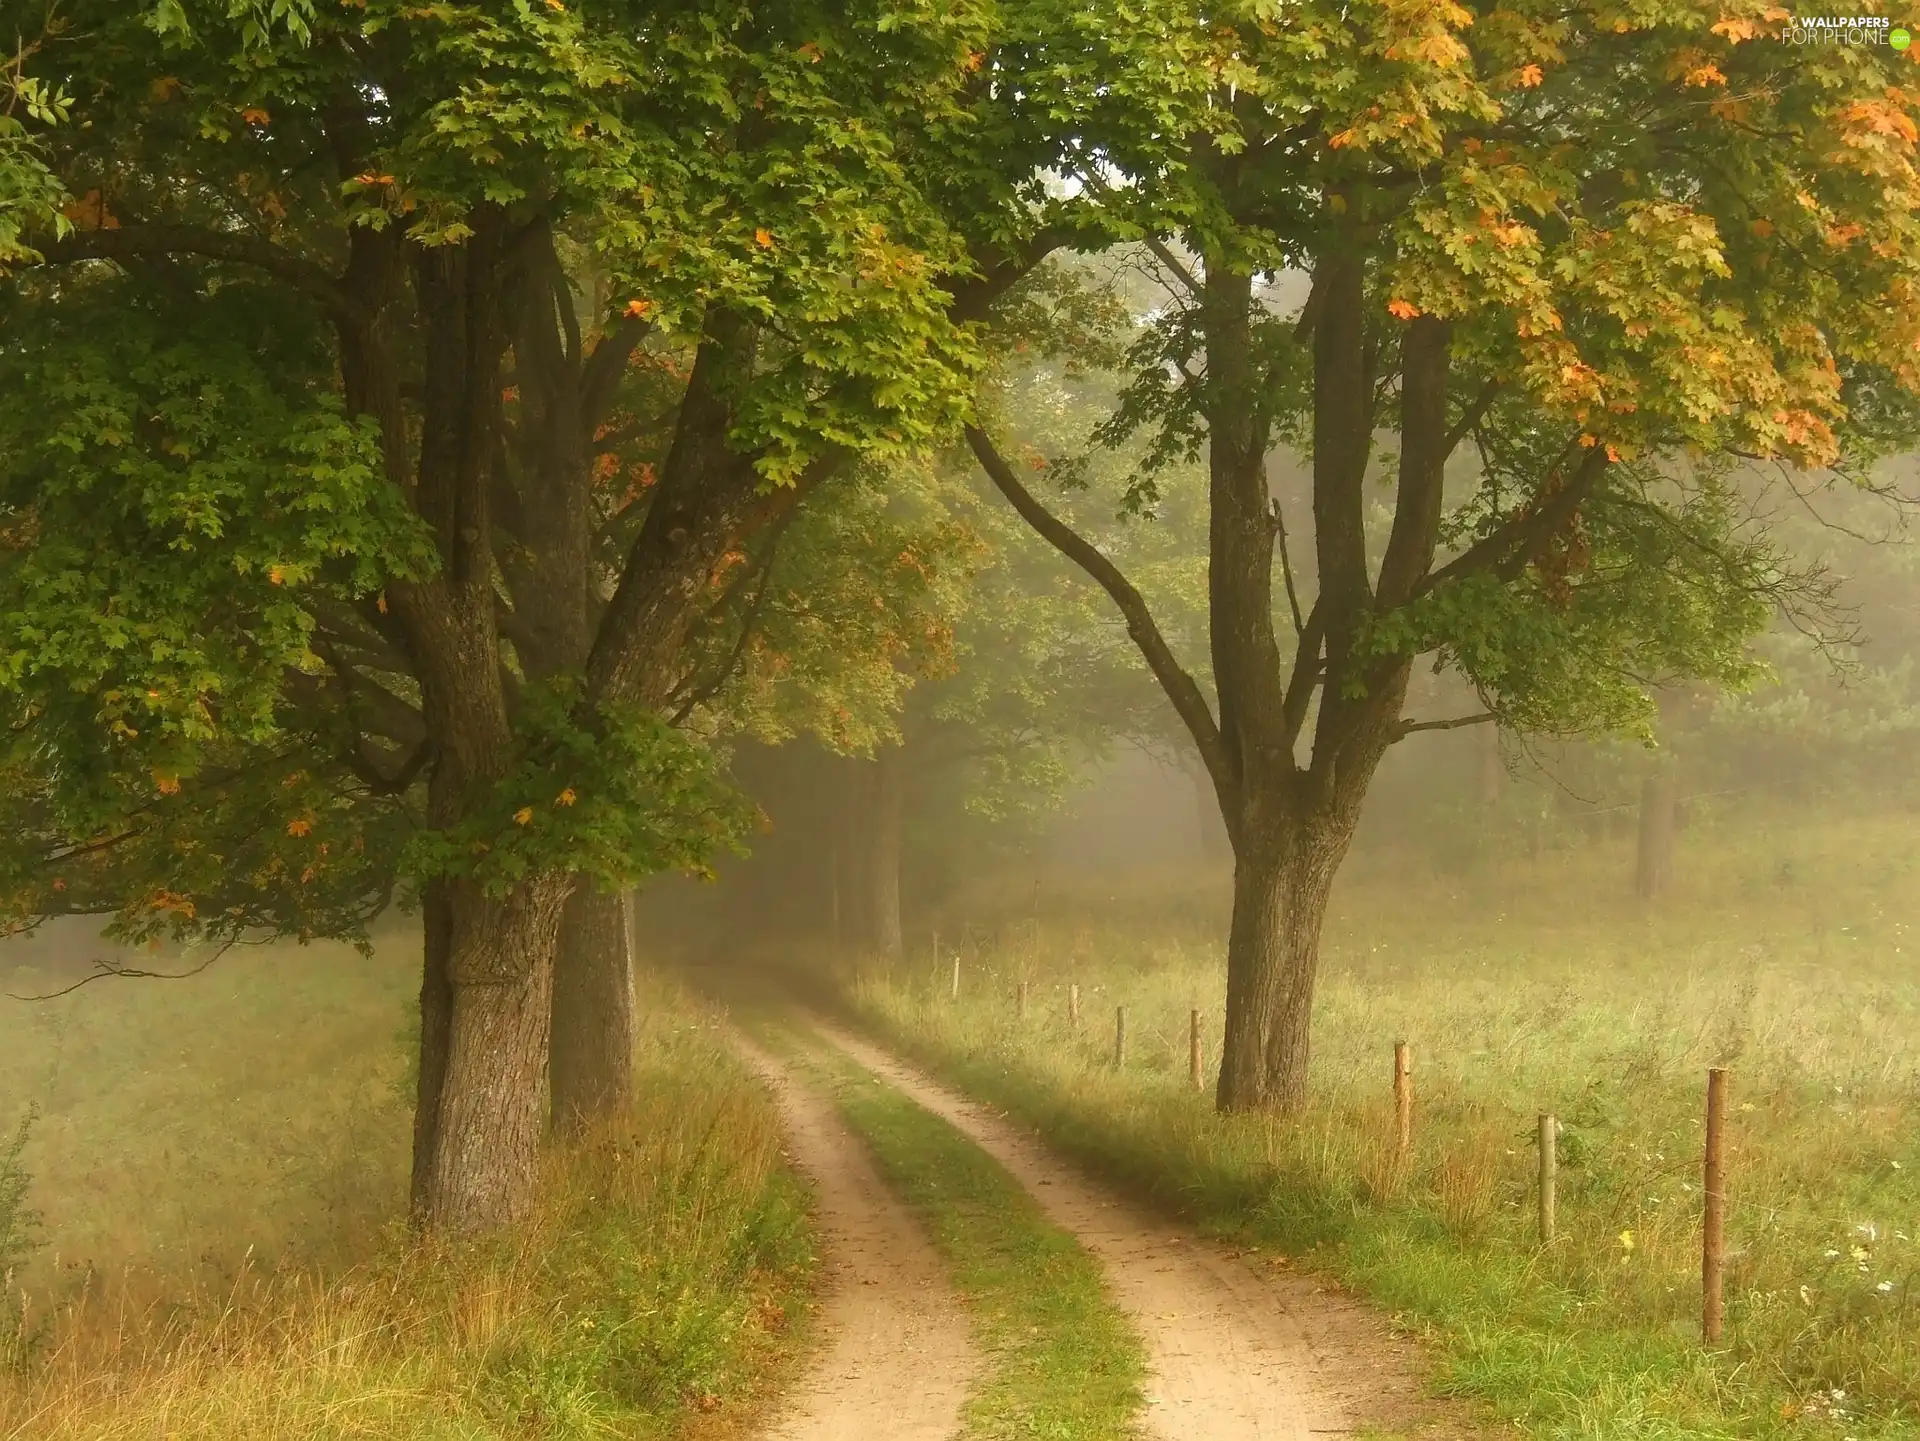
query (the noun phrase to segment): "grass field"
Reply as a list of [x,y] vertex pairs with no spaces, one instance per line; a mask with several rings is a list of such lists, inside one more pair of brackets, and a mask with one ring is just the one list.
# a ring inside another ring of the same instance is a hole
[[[1903,814],[1821,824],[1787,813],[1741,812],[1688,831],[1675,893],[1649,906],[1626,894],[1632,858],[1615,843],[1579,846],[1530,860],[1441,848],[1357,855],[1336,898],[1318,1010],[1313,1107],[1299,1120],[1219,1119],[1186,1086],[1188,1007],[1204,1010],[1211,1061],[1219,1026],[1221,877],[1140,878],[1090,891],[1047,887],[1013,908],[974,903],[938,920],[963,966],[958,1005],[925,950],[890,978],[860,982],[854,999],[869,1021],[949,1076],[1032,1121],[1093,1166],[1216,1230],[1302,1253],[1436,1338],[1447,1388],[1484,1399],[1539,1438],[1913,1437],[1920,1420],[1920,1112],[1920,850],[1920,822]],[[1697,1344],[1701,1119],[1706,1068],[1735,1070],[1727,1349],[1709,1356]],[[1543,1249],[1534,1232],[1535,1115],[1543,1110],[1562,1118],[1560,1239]],[[1416,1145],[1404,1164],[1392,1137],[1391,1046],[1413,1044],[1418,1097]],[[1129,1008],[1129,1065],[1111,1069],[1113,1008]],[[1065,1016],[1067,985],[1081,985],[1086,1018],[1076,1033]],[[1014,1015],[1017,981],[1033,986],[1029,1020]]]
[[764,1093],[735,1063],[706,1011],[670,985],[646,984],[638,1108],[633,1118],[551,1158],[537,1221],[509,1238],[460,1246],[425,1246],[398,1229],[407,1141],[407,1001],[413,961],[403,941],[370,959],[320,947],[231,956],[192,982],[102,981],[56,1003],[0,1011],[0,1105],[42,1110],[23,1160],[40,1220],[33,1259],[14,1278],[0,1326],[0,1437],[10,1441],[295,1441],[355,1437],[469,1441],[734,1436],[787,1370],[804,1336],[813,1253],[803,1193],[780,1159],[777,1120]]

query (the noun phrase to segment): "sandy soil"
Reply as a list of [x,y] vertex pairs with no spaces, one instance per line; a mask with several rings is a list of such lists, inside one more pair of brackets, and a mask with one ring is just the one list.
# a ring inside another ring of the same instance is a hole
[[965,1133],[1001,1163],[1036,1198],[1053,1221],[1072,1232],[1103,1262],[1117,1302],[1133,1319],[1147,1343],[1151,1370],[1144,1423],[1149,1435],[1169,1441],[1296,1441],[1361,1432],[1455,1439],[1486,1434],[1422,1395],[1420,1357],[1411,1342],[1394,1335],[1378,1316],[1318,1280],[1192,1237],[1120,1200],[1047,1152],[1033,1136],[1004,1117],[928,1079],[879,1048],[817,1019],[814,1024],[826,1039]]
[[768,1441],[948,1441],[958,1430],[959,1413],[980,1364],[969,1338],[967,1321],[946,1280],[943,1266],[908,1211],[893,1197],[829,1100],[793,1076],[779,1060],[742,1039],[739,1050],[774,1091],[784,1121],[792,1160],[814,1182],[817,1218],[825,1244],[826,1284],[818,1321],[825,1343],[766,1437]]

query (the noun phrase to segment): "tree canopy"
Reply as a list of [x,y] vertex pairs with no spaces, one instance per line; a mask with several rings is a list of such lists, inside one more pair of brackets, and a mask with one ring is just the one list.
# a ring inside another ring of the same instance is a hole
[[[404,875],[425,908],[416,1206],[456,1230],[513,1219],[529,1202],[546,1054],[619,1056],[577,1028],[622,1013],[617,889],[659,869],[701,866],[749,820],[716,766],[715,739],[809,730],[850,751],[892,739],[910,686],[995,654],[1018,685],[924,690],[918,721],[1019,734],[1039,702],[1114,676],[1119,627],[1063,610],[1059,591],[993,575],[938,458],[960,435],[1019,516],[1103,586],[1211,779],[1239,863],[1223,1105],[1287,1103],[1300,1095],[1320,910],[1384,749],[1418,730],[1490,718],[1548,733],[1644,725],[1650,685],[1680,675],[1739,684],[1770,605],[1820,612],[1821,592],[1746,515],[1730,466],[1757,457],[1842,477],[1911,436],[1920,381],[1914,94],[1872,48],[1780,46],[1781,12],[1749,0],[1713,12],[1680,0],[1145,3],[441,0],[62,0],[0,67],[0,681],[9,722],[7,914],[115,906],[136,935],[159,927],[353,934]],[[1412,662],[1425,655],[1467,676],[1487,715],[1404,715]],[[1205,584],[1186,529],[1120,523],[1182,506],[1205,476]],[[1124,284],[1049,258],[1126,247]],[[1099,407],[1084,438],[1057,421]]]

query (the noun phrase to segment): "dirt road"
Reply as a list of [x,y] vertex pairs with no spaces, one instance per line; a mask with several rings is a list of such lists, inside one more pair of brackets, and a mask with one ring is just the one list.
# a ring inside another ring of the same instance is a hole
[[979,1364],[969,1339],[967,1321],[947,1283],[943,1266],[908,1211],[889,1193],[861,1146],[841,1122],[829,1100],[795,1078],[779,1060],[742,1039],[739,1050],[776,1094],[795,1163],[815,1184],[817,1218],[825,1243],[827,1276],[820,1324],[826,1344],[788,1402],[787,1412],[766,1435],[770,1441],[947,1441],[958,1429],[959,1413]]
[[813,1022],[827,1040],[966,1134],[1028,1189],[1055,1223],[1074,1233],[1104,1264],[1118,1304],[1129,1313],[1147,1342],[1151,1372],[1144,1426],[1148,1434],[1169,1441],[1299,1441],[1371,1428],[1423,1435],[1463,1435],[1448,1423],[1433,1423],[1433,1407],[1420,1395],[1417,1358],[1377,1317],[1308,1277],[1262,1268],[1219,1245],[1195,1239],[1119,1200],[1052,1156],[1030,1135],[992,1111],[932,1081],[882,1050],[830,1024]]

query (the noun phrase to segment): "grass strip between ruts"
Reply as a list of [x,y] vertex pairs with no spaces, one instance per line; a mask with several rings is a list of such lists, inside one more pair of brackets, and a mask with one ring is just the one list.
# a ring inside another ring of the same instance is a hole
[[1040,1438],[1050,1441],[1130,1441],[1137,1436],[1145,1362],[1142,1341],[1109,1295],[1097,1262],[1072,1235],[1049,1222],[1033,1199],[1001,1166],[958,1130],[844,1056],[781,1035],[782,1047],[829,1089],[842,1116],[866,1144],[886,1182],[922,1222],[950,1272],[988,1366],[964,1410],[963,1441]]

